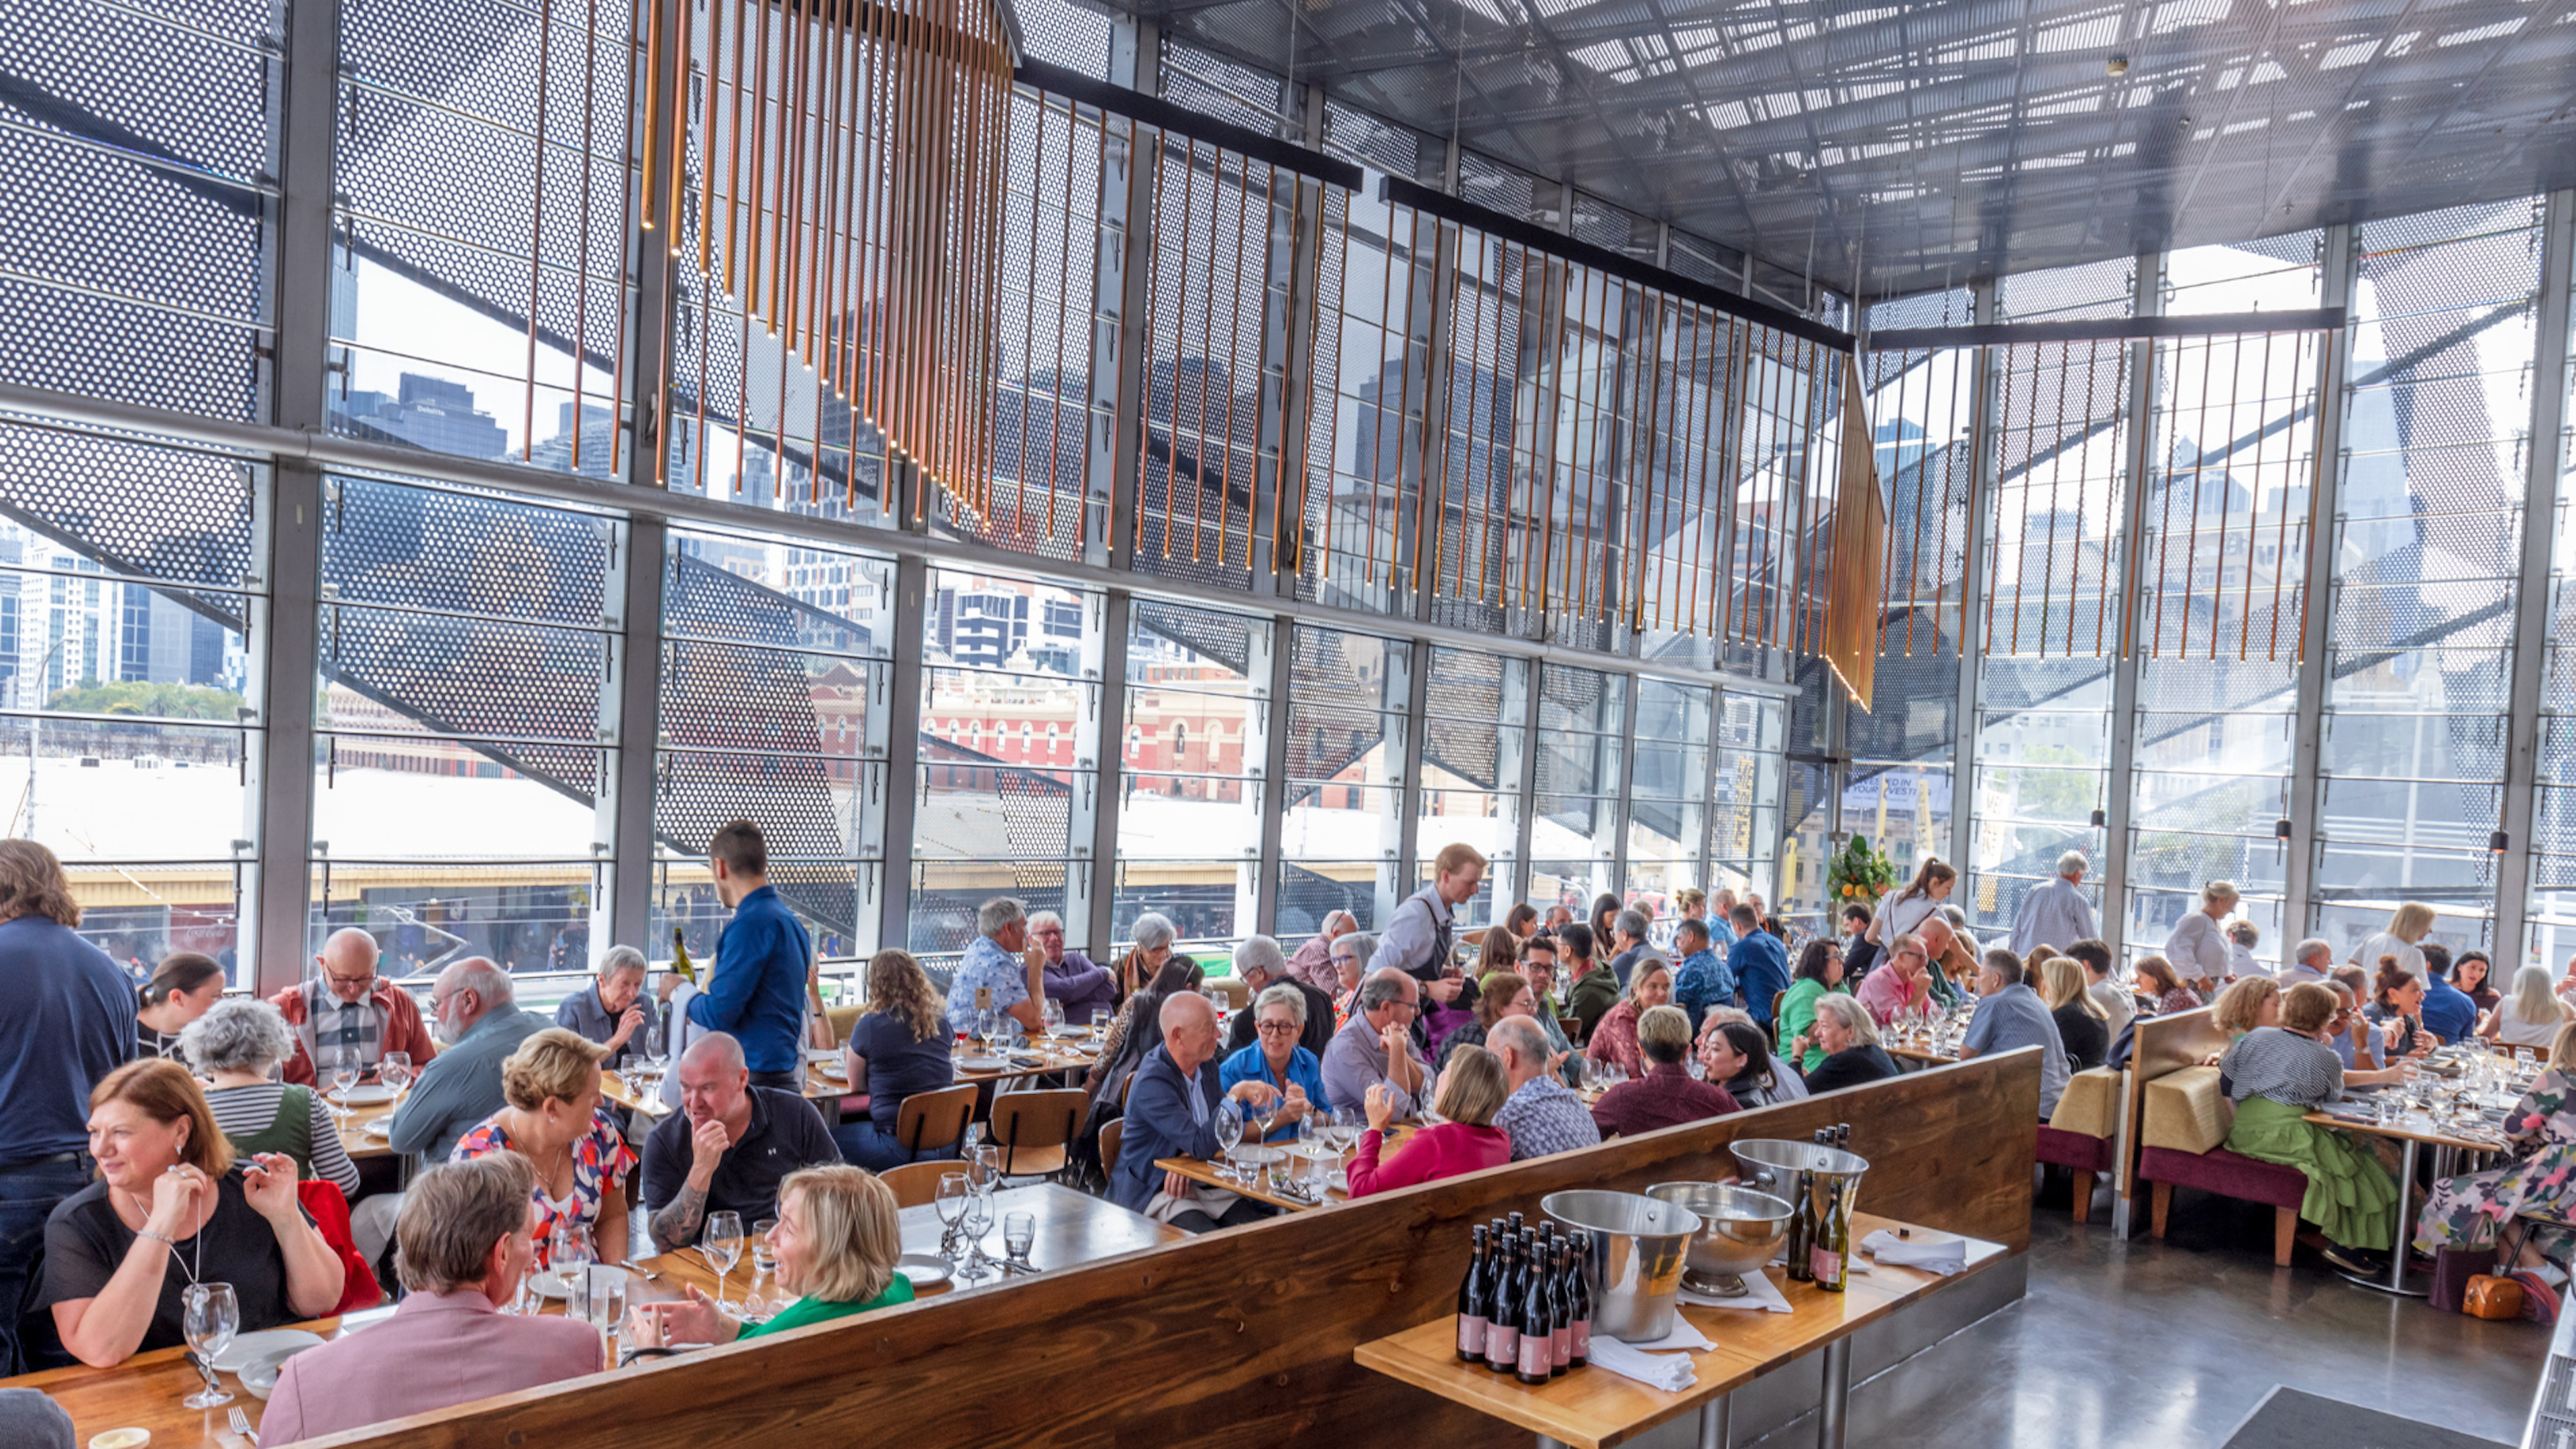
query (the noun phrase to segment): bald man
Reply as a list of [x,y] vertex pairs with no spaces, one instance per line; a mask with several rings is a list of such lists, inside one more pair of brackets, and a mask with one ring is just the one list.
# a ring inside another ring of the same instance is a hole
[[1218,1019],[1212,1003],[1194,992],[1167,997],[1160,1011],[1161,1044],[1149,1051],[1134,1073],[1124,1117],[1123,1135],[1109,1196],[1120,1205],[1193,1233],[1259,1220],[1268,1211],[1233,1194],[1205,1187],[1153,1165],[1170,1156],[1213,1160],[1220,1150],[1214,1127],[1216,1116],[1242,1102],[1257,1111],[1274,1105],[1280,1093],[1267,1082],[1249,1078],[1228,1091],[1222,1088],[1216,1060],[1219,1046]]
[[802,1168],[837,1163],[842,1158],[817,1109],[799,1094],[752,1085],[740,1041],[726,1032],[710,1032],[687,1048],[676,1067],[683,1111],[667,1115],[650,1133],[643,1151],[641,1191],[656,1249],[665,1252],[697,1242],[708,1213],[735,1211],[746,1225],[777,1216],[778,1186],[787,1175]]
[[429,1063],[437,1049],[412,996],[378,973],[379,946],[370,933],[350,926],[332,933],[315,959],[315,972],[300,984],[285,989],[270,998],[293,1030],[297,1044],[283,1071],[286,1083],[315,1085],[317,1054],[353,1052],[364,1071],[371,1076],[387,1051],[406,1052],[415,1071]]
[[503,1106],[502,1064],[528,1036],[552,1024],[546,1017],[518,1008],[510,975],[487,957],[470,957],[448,966],[435,980],[430,1005],[447,1047],[432,1064],[419,1070],[411,1090],[393,1115],[389,1141],[395,1151],[418,1156],[422,1167],[446,1161],[457,1140]]

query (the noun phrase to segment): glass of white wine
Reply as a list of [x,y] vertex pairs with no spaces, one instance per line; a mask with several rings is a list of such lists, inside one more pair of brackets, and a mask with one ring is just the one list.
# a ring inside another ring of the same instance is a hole
[[204,1378],[204,1389],[182,1401],[185,1407],[203,1410],[231,1402],[235,1396],[223,1388],[214,1366],[215,1358],[231,1345],[239,1326],[238,1303],[234,1288],[229,1283],[213,1282],[190,1285],[183,1293],[183,1333],[189,1348],[193,1351]]
[[719,1211],[708,1215],[702,1237],[701,1250],[709,1264],[717,1268],[720,1275],[718,1302],[720,1306],[735,1307],[727,1297],[730,1269],[740,1260],[744,1238],[744,1225],[739,1214],[731,1211]]

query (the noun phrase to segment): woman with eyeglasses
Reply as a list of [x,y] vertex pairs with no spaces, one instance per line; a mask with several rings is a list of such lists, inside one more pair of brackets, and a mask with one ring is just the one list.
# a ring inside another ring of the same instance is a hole
[[1229,1097],[1242,1081],[1260,1081],[1278,1092],[1283,1105],[1277,1110],[1265,1142],[1294,1138],[1297,1123],[1312,1106],[1327,1101],[1319,1058],[1299,1042],[1306,1023],[1307,999],[1294,984],[1283,982],[1266,987],[1254,1002],[1255,1042],[1228,1056],[1220,1065],[1220,1087]]
[[1329,960],[1336,973],[1338,986],[1334,994],[1336,1030],[1347,1023],[1354,1009],[1360,985],[1369,968],[1378,939],[1373,933],[1352,931],[1337,939],[1332,945]]

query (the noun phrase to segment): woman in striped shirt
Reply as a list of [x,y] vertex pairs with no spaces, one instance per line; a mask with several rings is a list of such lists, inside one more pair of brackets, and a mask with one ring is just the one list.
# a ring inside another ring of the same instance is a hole
[[2229,1149],[2259,1160],[2299,1168],[2309,1180],[2299,1214],[2322,1229],[2328,1259],[2349,1270],[2370,1273],[2385,1266],[2377,1256],[2392,1248],[2396,1231],[2396,1185],[2374,1156],[2333,1131],[2305,1121],[2306,1114],[2343,1098],[2344,1068],[2325,1036],[2339,1006],[2334,993],[2322,985],[2302,982],[2282,998],[2278,1026],[2257,1026],[2236,1040],[2220,1065],[2238,1109],[2225,1144]]
[[252,997],[219,1000],[181,1033],[182,1050],[196,1072],[212,1079],[206,1095],[217,1125],[244,1158],[260,1152],[283,1153],[295,1160],[300,1180],[326,1179],[337,1183],[345,1197],[355,1197],[360,1175],[322,1098],[309,1088],[272,1081],[276,1069],[296,1050],[293,1031],[275,1006]]

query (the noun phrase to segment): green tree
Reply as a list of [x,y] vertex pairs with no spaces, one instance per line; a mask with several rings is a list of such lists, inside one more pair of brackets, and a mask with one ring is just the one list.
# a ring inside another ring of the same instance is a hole
[[236,722],[243,700],[237,692],[215,688],[136,681],[95,682],[55,693],[48,702],[54,712],[89,714],[129,715]]

